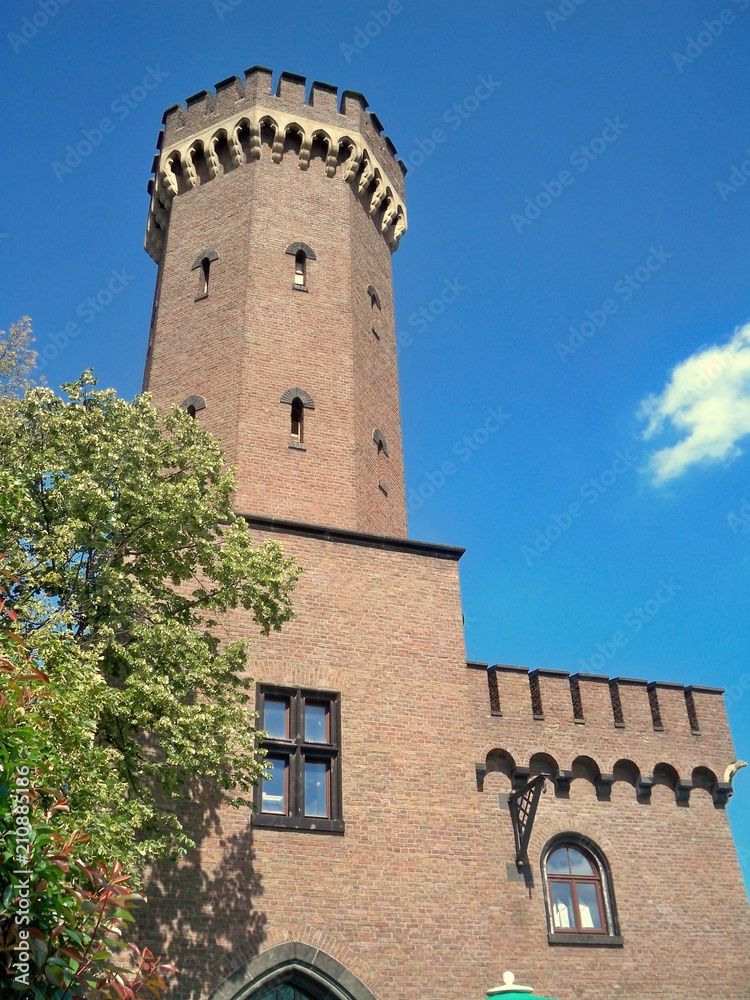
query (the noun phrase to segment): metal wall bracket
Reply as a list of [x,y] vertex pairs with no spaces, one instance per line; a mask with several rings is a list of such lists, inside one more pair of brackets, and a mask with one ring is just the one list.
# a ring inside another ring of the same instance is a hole
[[539,799],[545,787],[546,775],[540,774],[533,778],[520,788],[508,795],[508,805],[512,822],[516,847],[516,865],[522,865],[528,863],[527,852]]

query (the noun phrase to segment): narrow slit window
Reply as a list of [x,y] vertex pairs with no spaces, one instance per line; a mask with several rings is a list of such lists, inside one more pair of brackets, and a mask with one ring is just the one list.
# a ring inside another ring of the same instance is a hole
[[306,287],[306,256],[303,250],[297,252],[295,259],[295,273],[294,282],[296,287]]
[[301,444],[303,440],[304,410],[302,401],[299,397],[295,397],[292,402],[291,407],[291,437],[293,441]]
[[192,266],[192,270],[197,272],[197,285],[195,299],[196,302],[207,297],[209,293],[209,288],[211,268],[211,264],[218,259],[218,255],[216,251],[212,249],[204,249],[195,260]]
[[204,297],[208,296],[211,260],[205,256],[201,262],[201,266],[199,272],[201,284],[199,290],[199,296]]

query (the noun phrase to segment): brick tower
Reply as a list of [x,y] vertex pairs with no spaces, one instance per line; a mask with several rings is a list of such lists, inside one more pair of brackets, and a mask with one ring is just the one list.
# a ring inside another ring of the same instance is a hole
[[[239,479],[236,503],[259,541],[277,537],[305,571],[295,594],[296,618],[278,635],[254,638],[249,661],[271,770],[251,811],[231,808],[208,793],[195,795],[188,821],[197,848],[176,866],[163,865],[150,876],[144,943],[166,950],[183,970],[174,996],[201,1000],[478,1000],[509,971],[556,1000],[687,1000],[750,997],[750,915],[725,811],[737,769],[720,691],[624,678],[466,663],[458,577],[459,549],[407,538],[390,260],[406,227],[402,164],[361,95],[336,89],[284,73],[274,94],[269,70],[256,68],[167,111],[154,168],[146,248],[160,267],[144,383],[161,405],[183,405],[220,438]],[[229,639],[254,636],[253,622],[240,610],[224,621]]]
[[228,461],[238,469],[238,510],[366,532],[405,537],[406,523],[390,255],[406,228],[402,168],[389,141],[360,94],[344,92],[339,113],[335,88],[315,83],[306,105],[304,79],[283,73],[275,96],[271,94],[271,71],[256,67],[248,72],[244,88],[236,77],[217,85],[215,97],[204,91],[167,112],[147,234],[147,248],[160,267],[145,384],[158,402],[173,403],[200,396],[198,419],[221,439]]

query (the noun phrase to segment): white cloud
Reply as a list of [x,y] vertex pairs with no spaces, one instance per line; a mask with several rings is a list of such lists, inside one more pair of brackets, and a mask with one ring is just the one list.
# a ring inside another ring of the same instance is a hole
[[682,438],[677,443],[654,452],[649,458],[648,467],[655,483],[660,484],[679,476],[694,465],[732,460],[742,453],[737,442],[750,434],[750,323],[737,330],[727,344],[703,347],[675,367],[661,393],[648,396],[640,405],[639,418],[649,421],[643,433],[643,440],[650,440],[666,430],[675,432]]

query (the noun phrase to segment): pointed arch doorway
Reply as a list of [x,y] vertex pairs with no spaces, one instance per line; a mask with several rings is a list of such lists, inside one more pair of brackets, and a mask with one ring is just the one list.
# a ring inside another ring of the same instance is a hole
[[301,942],[288,942],[261,953],[235,970],[211,995],[210,1000],[378,1000],[375,996],[354,973],[332,957],[319,949]]
[[311,984],[291,981],[278,982],[267,987],[262,987],[260,991],[252,994],[252,1000],[335,1000],[334,994],[325,989],[324,993],[317,985],[311,990]]

